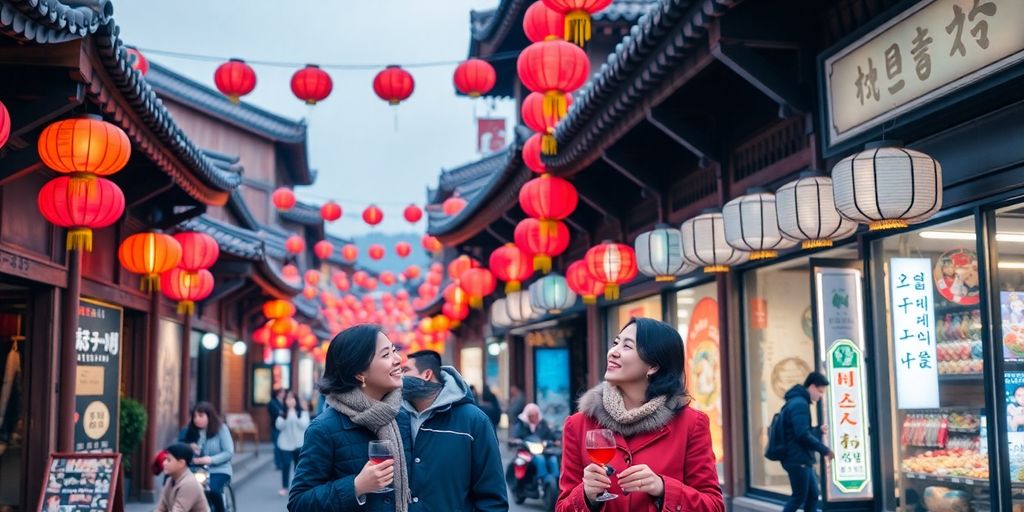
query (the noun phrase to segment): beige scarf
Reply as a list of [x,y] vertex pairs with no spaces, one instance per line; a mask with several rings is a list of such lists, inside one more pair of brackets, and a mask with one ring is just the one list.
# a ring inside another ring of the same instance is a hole
[[329,395],[326,399],[327,404],[357,424],[375,433],[379,440],[391,441],[394,451],[395,470],[393,486],[395,490],[395,512],[406,512],[411,501],[411,493],[402,437],[396,419],[402,403],[401,389],[395,390],[384,397],[383,401],[372,400],[357,388],[347,392]]
[[634,409],[626,409],[621,391],[616,386],[605,383],[601,383],[585,393],[579,401],[579,411],[594,419],[605,428],[615,431],[625,437],[630,437],[636,434],[658,430],[669,422],[681,408],[688,403],[688,398],[684,395],[673,397],[659,396]]

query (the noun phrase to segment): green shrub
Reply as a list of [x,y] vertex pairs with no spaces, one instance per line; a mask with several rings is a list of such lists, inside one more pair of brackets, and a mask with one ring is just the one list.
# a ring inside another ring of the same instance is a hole
[[145,434],[148,423],[148,414],[141,403],[129,397],[122,396],[120,402],[120,417],[119,450],[123,455],[123,462],[127,471],[130,467],[130,457],[139,447]]

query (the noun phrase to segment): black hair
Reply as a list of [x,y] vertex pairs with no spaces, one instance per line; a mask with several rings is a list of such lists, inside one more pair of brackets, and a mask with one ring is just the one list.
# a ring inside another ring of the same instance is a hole
[[290,390],[286,390],[283,398],[281,402],[283,406],[281,410],[281,417],[287,418],[289,411],[289,409],[286,402],[288,397],[291,396],[295,399],[295,405],[294,409],[297,417],[301,415],[304,410],[298,396],[294,391],[289,389]]
[[658,371],[649,378],[646,400],[649,401],[659,396],[665,396],[670,399],[677,396],[686,396],[683,341],[677,330],[665,322],[643,317],[633,317],[623,328],[636,324],[637,334],[636,344],[639,357],[649,365],[659,367]]
[[826,386],[830,385],[830,383],[826,376],[819,372],[813,371],[808,374],[808,375],[804,382],[804,387],[810,387],[811,385],[822,386]]
[[413,361],[420,373],[427,370],[431,370],[438,382],[441,382],[442,360],[441,356],[438,352],[430,350],[421,350],[408,355],[408,359]]
[[194,451],[188,444],[182,443],[175,443],[165,448],[167,452],[176,459],[184,461],[187,465],[191,465],[194,455]]
[[361,386],[361,382],[356,378],[357,374],[366,370],[370,365],[375,354],[378,334],[383,332],[380,326],[373,324],[362,324],[353,326],[344,330],[335,336],[330,344],[326,359],[324,374],[318,384],[319,391],[324,395],[346,392]]
[[206,429],[208,439],[217,436],[223,423],[222,419],[214,407],[210,402],[202,401],[196,404],[191,413],[184,441],[187,443],[193,443],[198,442],[200,429],[194,423],[195,414],[198,412],[205,414],[209,420]]

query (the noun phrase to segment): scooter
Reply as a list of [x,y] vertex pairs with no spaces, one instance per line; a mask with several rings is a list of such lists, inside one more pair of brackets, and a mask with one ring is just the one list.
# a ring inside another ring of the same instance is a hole
[[555,455],[560,461],[561,449],[555,441],[542,441],[535,436],[530,436],[516,444],[516,455],[509,463],[506,472],[506,480],[515,504],[520,505],[528,498],[542,500],[546,510],[553,511],[558,494],[558,483],[555,475],[548,475],[542,482],[538,479],[536,469],[533,464],[534,458]]
[[[209,503],[212,508],[212,493],[210,485],[210,479],[209,466],[205,465],[199,466],[190,466],[190,469],[194,475],[197,481],[202,487]],[[225,512],[236,512],[234,492],[229,483],[225,485],[222,497]]]

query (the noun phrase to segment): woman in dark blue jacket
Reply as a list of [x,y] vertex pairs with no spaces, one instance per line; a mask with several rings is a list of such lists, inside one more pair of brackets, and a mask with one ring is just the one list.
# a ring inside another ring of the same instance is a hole
[[[408,418],[401,410],[401,394],[402,380],[401,359],[392,343],[377,325],[361,325],[347,329],[334,338],[330,345],[320,389],[327,402],[327,407],[312,423],[307,430],[289,496],[288,510],[292,512],[336,512],[357,510],[361,512],[404,512],[410,509],[411,497],[406,461],[412,446]],[[375,464],[368,460],[368,444],[376,440],[390,441],[394,459]],[[394,491],[380,492],[390,486]]]

